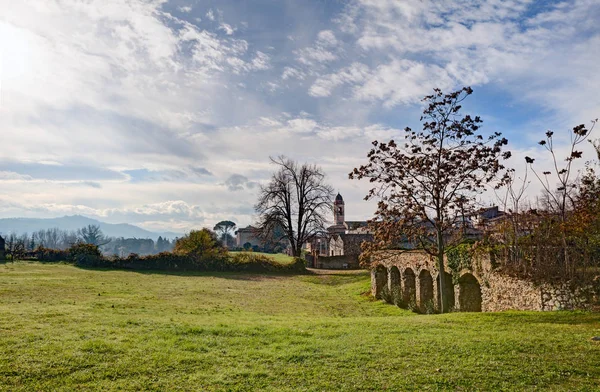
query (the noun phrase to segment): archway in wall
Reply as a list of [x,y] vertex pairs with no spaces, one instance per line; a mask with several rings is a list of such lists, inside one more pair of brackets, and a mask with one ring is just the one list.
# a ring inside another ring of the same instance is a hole
[[480,283],[478,281],[472,274],[467,273],[459,278],[459,303],[460,311],[469,312],[482,312],[482,296]]
[[[444,282],[444,291],[443,296],[445,307],[444,306],[445,311],[448,311],[455,307],[455,299],[454,288],[453,284],[452,275],[446,272],[444,274],[445,277]],[[439,293],[441,293],[440,284],[440,274],[437,275],[436,281],[436,285]],[[438,295],[437,300],[437,304],[438,310],[441,310],[441,299],[439,294]]]
[[387,270],[384,266],[380,265],[376,267],[375,274],[376,295],[374,296],[378,299],[382,299],[385,290],[387,290],[387,285],[388,281],[387,276]]
[[391,298],[392,302],[397,305],[400,305],[401,301],[401,283],[400,272],[397,266],[392,266],[390,270],[389,283]]
[[402,275],[401,281],[402,295],[402,301],[404,305],[412,308],[416,307],[416,279],[414,271],[410,268],[407,268]]
[[419,309],[423,312],[427,312],[431,311],[434,303],[433,301],[434,297],[433,286],[433,278],[428,270],[422,270],[419,275]]

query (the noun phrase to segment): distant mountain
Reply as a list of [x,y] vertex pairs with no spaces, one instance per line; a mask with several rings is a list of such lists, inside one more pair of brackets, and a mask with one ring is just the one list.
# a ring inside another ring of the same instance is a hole
[[130,224],[112,224],[79,215],[75,215],[56,218],[45,219],[31,218],[10,218],[0,219],[0,233],[6,234],[11,233],[30,233],[44,229],[57,228],[70,231],[79,229],[88,225],[98,225],[106,236],[113,237],[136,238],[150,238],[155,240],[160,236],[172,239],[176,237],[181,237],[182,233],[166,232],[152,232]]

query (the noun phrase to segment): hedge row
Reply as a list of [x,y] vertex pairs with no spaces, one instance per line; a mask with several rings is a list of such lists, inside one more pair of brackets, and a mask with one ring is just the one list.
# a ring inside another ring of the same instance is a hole
[[65,261],[81,267],[117,269],[175,271],[229,271],[262,272],[278,272],[299,273],[305,271],[305,261],[297,257],[292,264],[281,264],[266,256],[249,253],[240,253],[232,254],[224,252],[218,255],[212,254],[210,258],[199,255],[178,255],[167,251],[156,255],[142,256],[132,254],[125,258],[117,257],[104,257],[96,246],[87,244],[77,244],[66,250],[56,250],[40,248],[35,253],[36,258],[41,262],[52,262]]

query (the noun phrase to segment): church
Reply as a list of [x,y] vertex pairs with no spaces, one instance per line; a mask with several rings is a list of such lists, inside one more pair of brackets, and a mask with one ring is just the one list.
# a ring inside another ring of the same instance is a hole
[[342,268],[359,268],[359,262],[358,257],[361,252],[361,242],[373,240],[373,236],[368,229],[367,221],[345,221],[345,203],[342,196],[338,193],[333,204],[333,225],[327,228],[327,235],[316,238],[307,248],[310,255],[307,259],[310,267],[319,268],[329,268],[333,269]]

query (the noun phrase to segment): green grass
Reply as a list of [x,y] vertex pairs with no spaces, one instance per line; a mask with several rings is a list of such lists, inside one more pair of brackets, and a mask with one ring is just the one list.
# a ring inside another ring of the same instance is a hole
[[11,263],[0,265],[0,391],[134,390],[181,391],[204,390],[340,391],[416,390],[600,390],[600,345],[589,338],[600,335],[600,315],[568,312],[551,313],[511,312],[491,314],[456,314],[422,316],[371,300],[364,293],[370,285],[367,273],[289,276],[224,273],[188,275],[87,270],[61,264]]
[[233,251],[232,254],[239,253],[248,253],[256,255],[260,255],[268,257],[279,263],[284,265],[286,264],[290,264],[294,261],[293,257],[280,253],[274,254],[259,252],[247,252],[243,251],[239,252]]

